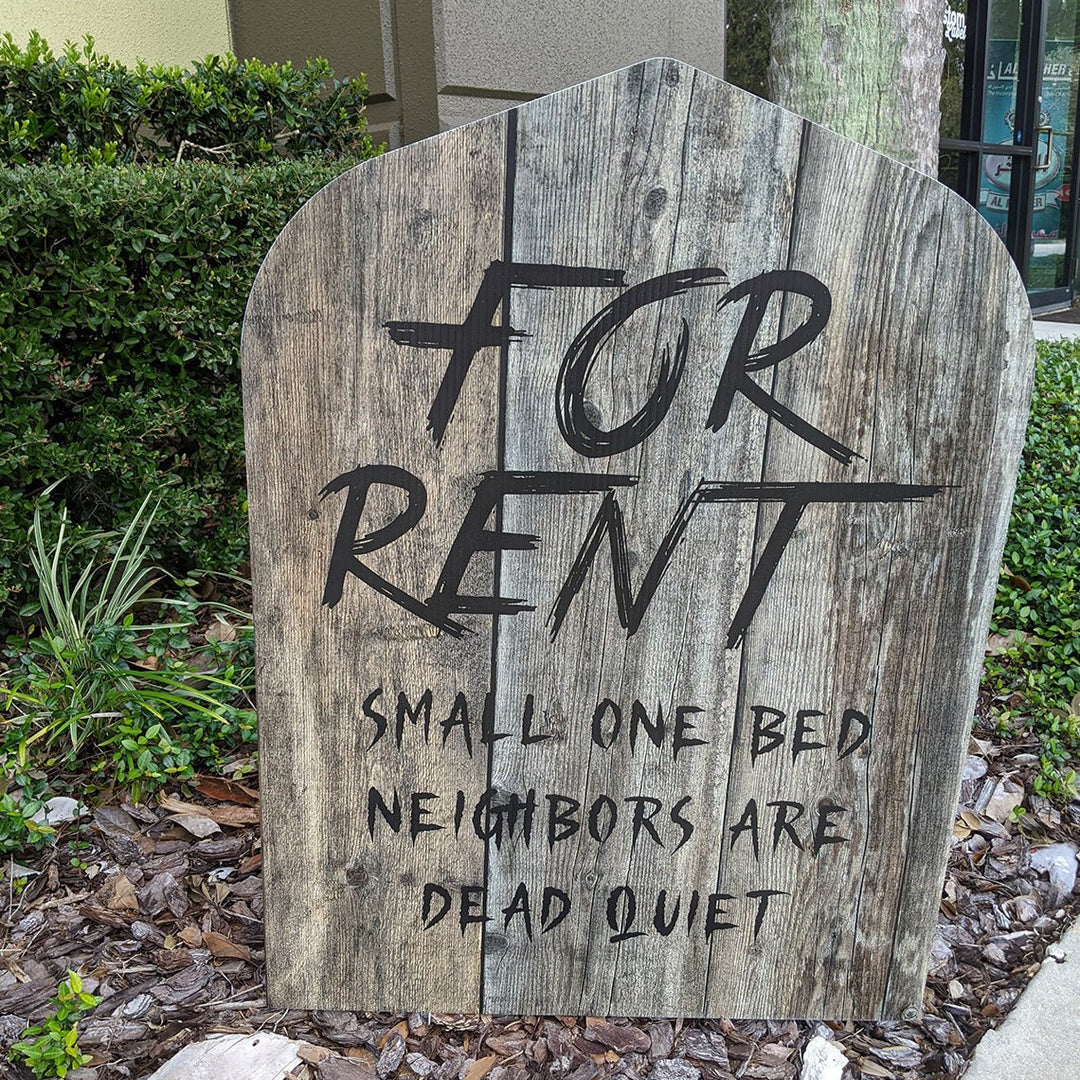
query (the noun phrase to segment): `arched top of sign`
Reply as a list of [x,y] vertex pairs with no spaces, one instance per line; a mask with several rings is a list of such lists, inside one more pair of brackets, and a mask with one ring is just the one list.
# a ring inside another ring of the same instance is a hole
[[244,366],[266,840],[270,999],[285,1006],[632,1015],[895,1016],[919,1003],[944,851],[1030,392],[1032,342],[1023,288],[1002,245],[971,208],[932,180],[674,60],[651,60],[365,163],[317,194],[279,237],[255,284],[244,327]]

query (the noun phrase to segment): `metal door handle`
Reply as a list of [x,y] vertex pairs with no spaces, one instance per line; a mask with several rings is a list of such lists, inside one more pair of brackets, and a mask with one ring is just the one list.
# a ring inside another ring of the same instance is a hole
[[[1040,126],[1037,130],[1035,171],[1045,171],[1049,169],[1051,165],[1052,155],[1052,142],[1054,134],[1052,125]],[[1039,154],[1042,144],[1041,140],[1044,133],[1047,135],[1046,152],[1045,161],[1043,161]]]

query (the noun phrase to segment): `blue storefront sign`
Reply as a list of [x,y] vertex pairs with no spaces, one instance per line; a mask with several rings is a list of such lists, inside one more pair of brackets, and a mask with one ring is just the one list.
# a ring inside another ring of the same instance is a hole
[[[1054,239],[1059,237],[1063,224],[1062,208],[1070,196],[1066,175],[1066,155],[1075,43],[1071,41],[1047,41],[1045,46],[1041,103],[1035,147],[1036,160],[1032,226],[1032,239]],[[1001,143],[1003,153],[984,155],[980,178],[979,209],[999,234],[1004,235],[1009,202],[1011,174],[1013,159],[1007,150],[1020,140],[1014,137],[1019,47],[1016,40],[991,39],[985,90],[984,141]],[[1026,139],[1031,133],[1020,132]]]

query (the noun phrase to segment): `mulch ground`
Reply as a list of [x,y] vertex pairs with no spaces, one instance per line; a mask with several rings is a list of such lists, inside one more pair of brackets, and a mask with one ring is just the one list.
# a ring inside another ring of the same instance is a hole
[[[84,974],[84,987],[104,999],[80,1025],[79,1045],[94,1058],[79,1079],[144,1078],[186,1044],[213,1033],[273,1031],[308,1043],[296,1080],[351,1080],[428,1077],[438,1080],[513,1080],[536,1075],[581,1080],[615,1075],[676,1080],[743,1077],[753,1080],[792,1080],[800,1075],[803,1049],[816,1034],[832,1040],[849,1059],[844,1077],[907,1078],[960,1075],[983,1033],[1005,1017],[1078,907],[1067,856],[1048,874],[1042,848],[1080,842],[1080,802],[1059,811],[1031,792],[1038,747],[1035,740],[1001,740],[989,735],[972,739],[920,1022],[858,1023],[642,1020],[619,1018],[405,1015],[283,1011],[266,1008],[263,983],[262,882],[257,789],[234,781],[204,777],[186,796],[174,793],[150,805],[110,804],[63,828],[57,848],[30,866],[21,893],[14,884],[12,863],[5,869],[0,928],[0,1048],[7,1049],[28,1025],[48,1014],[57,983],[72,968]],[[15,1065],[0,1063],[0,1076],[30,1076]]]

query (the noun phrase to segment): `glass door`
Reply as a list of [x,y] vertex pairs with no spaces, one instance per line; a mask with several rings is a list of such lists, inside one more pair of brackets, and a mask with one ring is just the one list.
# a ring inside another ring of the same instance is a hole
[[1043,306],[1056,300],[1068,300],[1075,261],[1071,186],[1073,177],[1078,78],[1080,74],[1080,3],[1076,0],[1048,0],[1043,53],[1038,91],[1038,111],[1032,167],[1033,208],[1027,282],[1033,306]]
[[948,0],[944,26],[946,61],[943,75],[940,178],[971,201],[1007,244],[1027,285],[1033,308],[1068,302],[1073,294],[1075,216],[1071,212],[1071,185],[1074,166],[1080,43],[1080,0]]

